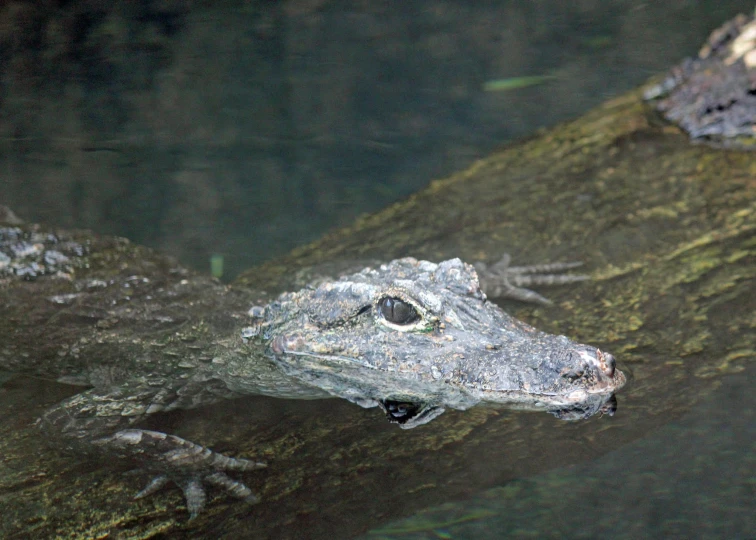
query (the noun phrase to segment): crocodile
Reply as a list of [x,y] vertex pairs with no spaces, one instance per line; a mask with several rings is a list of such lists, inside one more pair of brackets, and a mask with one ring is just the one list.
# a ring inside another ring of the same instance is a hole
[[[283,294],[264,305],[249,305],[250,292],[230,287],[169,262],[171,279],[160,281],[150,268],[119,268],[115,276],[113,260],[102,262],[113,248],[132,250],[127,240],[79,236],[34,225],[21,225],[18,219],[0,229],[0,303],[5,321],[18,321],[10,296],[23,297],[23,313],[39,312],[38,334],[65,334],[54,350],[34,347],[42,341],[29,338],[24,324],[10,331],[0,357],[0,368],[89,388],[46,410],[38,425],[51,438],[78,452],[129,459],[156,475],[136,497],[147,496],[172,480],[182,489],[192,519],[206,506],[205,485],[213,485],[251,503],[257,500],[251,489],[226,473],[264,468],[264,462],[227,456],[175,435],[139,426],[147,416],[163,411],[192,409],[222,400],[253,394],[292,399],[342,398],[366,408],[379,407],[390,421],[408,429],[430,422],[448,409],[465,410],[479,404],[548,412],[564,420],[579,420],[599,413],[613,414],[617,406],[614,394],[627,380],[610,353],[538,330],[512,317],[487,299],[480,282],[496,294],[543,303],[549,301],[523,285],[580,281],[584,276],[554,273],[576,266],[571,262],[512,268],[507,257],[490,269],[481,263],[477,269],[456,258],[437,263],[406,257]],[[180,303],[191,296],[193,302],[212,302],[197,320],[180,316]],[[184,346],[183,327],[206,327],[207,342]]]

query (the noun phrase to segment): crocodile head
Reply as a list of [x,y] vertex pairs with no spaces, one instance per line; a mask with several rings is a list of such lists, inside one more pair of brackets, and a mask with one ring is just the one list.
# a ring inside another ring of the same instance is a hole
[[406,258],[283,296],[266,308],[261,338],[266,340],[270,357],[288,377],[367,407],[381,406],[390,420],[408,428],[430,421],[448,408],[463,410],[482,402],[526,410],[544,410],[564,419],[586,418],[598,412],[613,413],[616,408],[614,393],[627,381],[611,355],[588,345],[577,344],[565,337],[544,333],[510,316],[485,298],[473,267],[455,258],[438,264]]

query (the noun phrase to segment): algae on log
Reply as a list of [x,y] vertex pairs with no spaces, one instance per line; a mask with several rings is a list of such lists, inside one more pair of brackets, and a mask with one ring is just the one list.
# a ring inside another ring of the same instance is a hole
[[606,348],[635,374],[619,397],[618,415],[569,425],[542,414],[512,413],[481,408],[451,413],[416,431],[401,432],[379,415],[336,399],[301,403],[262,398],[229,402],[198,411],[169,413],[158,420],[183,436],[234,455],[267,459],[271,467],[245,477],[263,501],[253,507],[215,496],[205,513],[188,525],[176,490],[135,502],[129,499],[143,480],[118,476],[109,465],[85,463],[44,448],[32,421],[44,408],[73,391],[50,383],[11,382],[0,395],[3,413],[0,418],[0,504],[2,536],[22,535],[138,538],[170,533],[172,537],[351,537],[383,521],[517,477],[591,458],[642,435],[690,408],[717,383],[720,376],[737,371],[756,355],[756,203],[756,161],[751,154],[692,145],[681,131],[660,121],[637,91],[611,101],[575,121],[544,131],[530,140],[514,144],[414,196],[282,258],[248,271],[234,286],[240,295],[263,289],[271,293],[286,289],[307,267],[361,260],[386,260],[407,255],[436,261],[456,256],[468,261],[495,260],[508,251],[519,264],[558,260],[584,260],[594,280],[573,288],[549,291],[557,305],[551,308],[506,305],[509,311],[543,329]]

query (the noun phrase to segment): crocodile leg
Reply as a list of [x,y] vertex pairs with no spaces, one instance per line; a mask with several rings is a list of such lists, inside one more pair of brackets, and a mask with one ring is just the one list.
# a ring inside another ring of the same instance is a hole
[[501,260],[490,267],[483,262],[479,262],[474,264],[479,277],[481,287],[488,296],[496,298],[511,298],[525,302],[545,304],[547,305],[552,303],[549,299],[526,287],[536,285],[556,285],[588,280],[588,275],[561,274],[560,272],[581,266],[582,262],[573,262],[553,263],[525,266],[510,266],[511,258],[508,254],[504,254]]
[[[131,427],[151,413],[185,406],[186,386],[180,389],[182,395],[151,382],[141,380],[129,382],[108,393],[95,389],[73,396],[47,411],[39,421],[41,429],[51,435],[63,438],[69,447],[79,452],[120,458],[135,462],[139,467],[157,475],[135,498],[140,498],[153,493],[171,481],[182,489],[191,518],[195,517],[203,508],[206,500],[205,485],[213,485],[224,489],[228,494],[252,503],[258,500],[248,487],[226,475],[226,471],[247,471],[265,467],[264,463],[238,458],[229,457],[177,436],[160,432]],[[204,398],[202,405],[211,402]]]

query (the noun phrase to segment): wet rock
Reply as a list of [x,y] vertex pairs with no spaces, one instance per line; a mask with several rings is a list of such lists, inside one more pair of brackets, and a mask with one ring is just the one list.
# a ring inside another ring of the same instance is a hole
[[649,100],[657,100],[656,107],[666,119],[680,126],[695,140],[729,148],[756,149],[756,18],[740,14],[714,31],[700,51],[696,58],[689,58],[673,68],[663,81],[647,90],[644,97]]

